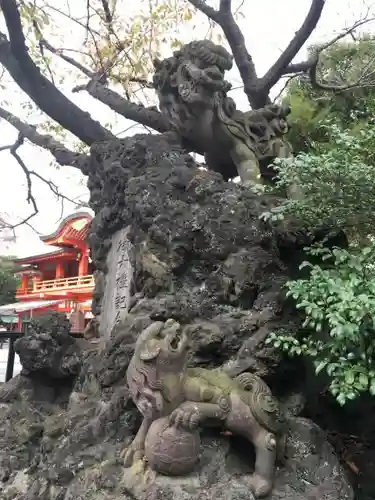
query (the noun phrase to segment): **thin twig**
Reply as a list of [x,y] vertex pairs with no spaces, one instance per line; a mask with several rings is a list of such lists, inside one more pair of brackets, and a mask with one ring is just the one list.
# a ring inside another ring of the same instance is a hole
[[24,137],[20,133],[17,139],[14,144],[8,147],[11,154],[16,160],[25,174],[27,186],[27,203],[32,205],[33,209],[32,213],[21,221],[21,222],[11,226],[13,230],[17,227],[21,226],[29,221],[38,214],[39,210],[35,199],[32,192],[32,186],[31,175],[25,164],[18,154],[17,151],[20,146],[24,143]]
[[44,178],[44,177],[37,172],[28,168],[18,152],[19,149],[24,143],[25,138],[22,133],[19,133],[16,141],[12,144],[0,147],[0,152],[8,150],[18,163],[25,175],[26,179],[27,193],[27,197],[26,199],[27,203],[32,205],[33,212],[19,223],[12,225],[8,225],[9,228],[14,230],[15,228],[27,223],[40,212],[32,190],[32,177],[35,177],[48,186],[51,191],[56,197],[56,198],[61,200],[62,208],[61,206],[62,213],[64,209],[64,200],[68,201],[73,204],[76,204],[76,202],[60,192],[58,186],[53,182]]
[[130,77],[129,82],[136,83],[138,83],[144,87],[147,88],[151,89],[155,89],[155,85],[151,82],[145,79],[139,78],[131,78]]
[[276,103],[282,95],[292,80],[304,74],[302,73],[297,73],[290,76],[285,79],[285,82],[281,89],[274,98],[272,103]]
[[89,115],[70,100],[54,85],[44,76],[29,54],[23,30],[21,18],[16,0],[0,0],[0,5],[9,35],[9,43],[5,34],[0,33],[0,61],[6,68],[20,88],[26,92],[39,108],[66,129],[70,131],[83,142],[88,145],[98,141],[114,139],[113,135]]
[[39,45],[41,49],[45,48],[52,53],[56,55],[60,58],[66,62],[79,70],[89,78],[93,78],[96,74],[90,70],[80,63],[71,57],[64,54],[62,49],[57,49],[50,44],[43,36],[41,31],[38,27],[36,23],[35,23],[38,34],[40,38],[39,41]]
[[[86,25],[77,19],[68,14],[61,10],[53,6],[48,4],[45,8],[50,9],[54,11],[60,15],[76,23],[87,31],[87,25]],[[93,30],[90,26],[89,31],[89,33],[93,36],[94,34],[99,37],[102,35],[99,31]]]
[[301,26],[296,32],[293,38],[274,64],[260,80],[258,84],[261,89],[268,91],[277,83],[284,72],[285,68],[289,65],[313,32],[321,17],[326,1],[327,0],[312,0],[311,3],[310,9]]
[[320,54],[342,39],[351,34],[360,27],[364,25],[374,21],[375,17],[365,17],[353,23],[353,25],[334,36],[333,38],[326,42],[321,44],[315,48],[313,54],[306,60],[302,62],[293,64],[286,66],[283,72],[284,75],[302,72],[308,73],[311,69],[318,64]]
[[84,154],[75,153],[67,148],[61,143],[51,136],[46,134],[41,134],[37,131],[36,127],[26,123],[21,120],[9,111],[1,107],[0,108],[0,118],[4,119],[18,131],[25,138],[34,144],[43,148],[50,152],[61,166],[71,166],[84,172],[87,168],[88,161],[89,157]]

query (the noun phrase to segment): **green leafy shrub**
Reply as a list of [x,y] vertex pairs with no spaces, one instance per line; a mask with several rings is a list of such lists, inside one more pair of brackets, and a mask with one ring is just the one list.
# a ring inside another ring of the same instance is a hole
[[[333,121],[342,129],[355,130],[367,127],[375,112],[375,87],[370,85],[354,85],[344,91],[338,92],[316,88],[311,84],[310,79],[304,75],[291,79],[282,97],[283,101],[291,106],[292,110],[289,122],[291,126],[287,136],[296,153],[310,150],[317,143],[329,143],[330,139],[325,129],[320,126],[323,121]],[[356,40],[344,40],[332,45],[320,53],[318,69],[318,81],[334,84],[334,86],[358,82],[362,75],[368,75],[371,80],[374,76],[366,72],[366,68],[372,66],[375,50],[375,38],[371,35],[365,35]],[[311,55],[315,53],[319,46],[312,46],[307,49]]]
[[268,342],[292,355],[304,355],[313,359],[317,374],[324,369],[330,378],[330,391],[342,406],[349,399],[354,399],[362,392],[368,391],[375,396],[375,241],[363,249],[353,248],[347,250],[336,248],[331,250],[320,247],[311,248],[306,251],[315,256],[319,256],[330,265],[325,268],[321,265],[304,262],[300,268],[309,268],[310,273],[308,278],[291,281],[287,283],[288,290],[287,294],[296,300],[297,308],[303,311],[305,319],[303,324],[306,334],[302,339],[296,339],[282,331],[272,333],[268,338]]
[[11,303],[16,301],[16,290],[19,283],[18,277],[14,275],[15,267],[11,258],[0,256],[0,305]]
[[317,145],[315,149],[308,153],[301,153],[293,158],[285,160],[278,160],[272,165],[278,175],[277,189],[281,188],[288,193],[296,187],[300,186],[301,194],[296,197],[291,197],[270,211],[262,214],[263,219],[274,221],[279,220],[291,215],[296,217],[310,228],[327,227],[335,227],[344,230],[348,235],[357,234],[366,235],[373,232],[375,217],[375,126],[370,126],[355,133],[343,130],[333,123],[323,124],[332,139],[329,145]]

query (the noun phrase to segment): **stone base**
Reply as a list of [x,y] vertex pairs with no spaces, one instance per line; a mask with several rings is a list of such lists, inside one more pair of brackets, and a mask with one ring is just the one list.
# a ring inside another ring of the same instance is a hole
[[[104,461],[84,470],[71,481],[63,500],[86,500],[90,499],[101,500],[108,498],[112,500],[240,500],[254,500],[245,481],[251,471],[251,452],[246,459],[239,456],[235,446],[226,438],[207,436],[202,439],[202,448],[199,465],[194,473],[182,478],[173,478],[157,475],[149,470],[124,469],[119,461],[111,460]],[[330,446],[325,439],[324,432],[308,420],[298,418],[293,420],[287,446],[287,455],[286,463],[277,469],[274,490],[268,500],[321,500],[353,500],[354,494]]]
[[[200,459],[195,472],[184,478],[171,478],[159,475],[153,478],[152,474],[143,474],[137,481],[131,480],[132,469],[125,470],[124,483],[128,485],[131,494],[138,500],[172,499],[177,500],[252,500],[246,480],[251,471],[251,450],[246,449],[238,450],[235,439],[221,438],[212,439],[210,435],[202,439],[202,449]],[[348,483],[331,447],[327,442],[323,431],[309,420],[297,418],[291,420],[291,430],[288,436],[285,464],[279,466],[276,473],[274,490],[269,500],[309,500],[314,499],[339,500],[350,500],[354,498],[352,488]],[[242,440],[238,440],[237,444],[244,446]]]

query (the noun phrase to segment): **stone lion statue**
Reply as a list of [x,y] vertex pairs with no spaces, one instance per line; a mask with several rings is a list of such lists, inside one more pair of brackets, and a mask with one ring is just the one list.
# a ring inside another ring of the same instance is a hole
[[[243,373],[233,379],[219,369],[188,368],[189,340],[180,324],[171,318],[164,322],[154,322],[141,333],[136,342],[134,354],[127,370],[127,379],[129,390],[133,400],[143,417],[143,421],[133,441],[122,453],[127,467],[134,466],[145,458],[147,441],[157,445],[159,453],[152,458],[153,466],[157,469],[172,469],[173,459],[180,462],[174,464],[180,474],[185,470],[190,470],[195,461],[198,445],[196,436],[179,434],[177,429],[182,428],[193,431],[202,426],[218,426],[241,436],[254,445],[256,457],[254,471],[247,479],[248,486],[256,498],[267,496],[272,490],[276,459],[282,459],[284,452],[286,429],[286,418],[268,386],[262,379],[251,373]],[[176,447],[186,454],[175,458]],[[169,438],[164,434],[164,444],[160,442],[160,437],[166,430]],[[180,445],[185,438],[185,446]]]
[[208,40],[191,42],[175,52],[172,57],[154,61],[155,71],[153,81],[158,97],[161,112],[167,116],[175,131],[185,140],[188,147],[204,155],[208,167],[222,174],[226,180],[239,175],[244,184],[261,184],[261,175],[268,178],[267,167],[276,157],[283,158],[291,156],[292,152],[291,146],[284,136],[288,129],[287,117],[291,109],[287,106],[269,105],[261,109],[244,112],[237,110],[234,101],[227,94],[232,85],[224,79],[225,71],[232,69],[233,58],[225,49]]

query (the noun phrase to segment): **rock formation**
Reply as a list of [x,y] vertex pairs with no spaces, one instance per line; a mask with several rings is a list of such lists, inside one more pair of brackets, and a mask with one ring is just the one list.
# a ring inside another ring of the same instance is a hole
[[[0,428],[1,500],[168,500],[227,500],[252,499],[245,479],[254,469],[254,458],[241,440],[207,429],[202,432],[199,462],[189,477],[137,476],[138,489],[126,474],[121,451],[130,444],[141,424],[141,416],[134,405],[127,386],[126,374],[138,335],[153,322],[173,319],[183,325],[192,347],[188,362],[189,367],[220,368],[232,377],[250,371],[264,378],[281,401],[288,416],[285,463],[277,469],[270,499],[306,500],[310,499],[353,500],[353,491],[324,433],[312,422],[295,415],[298,411],[289,396],[305,383],[302,372],[289,376],[294,367],[263,343],[268,333],[281,325],[294,332],[298,327],[298,318],[285,298],[283,284],[296,270],[309,237],[293,223],[271,227],[258,217],[276,200],[254,194],[247,188],[225,181],[219,173],[200,168],[173,135],[142,135],[92,146],[88,181],[91,192],[91,203],[96,215],[92,225],[91,245],[98,276],[94,307],[95,316],[104,317],[107,327],[102,345],[72,339],[53,326],[45,325],[20,341],[17,348],[24,366],[19,385],[13,380],[1,387]],[[57,387],[64,379],[67,390],[45,397],[35,390],[37,380]],[[27,401],[23,396],[26,387],[29,392]],[[111,303],[110,312],[102,310]]]

